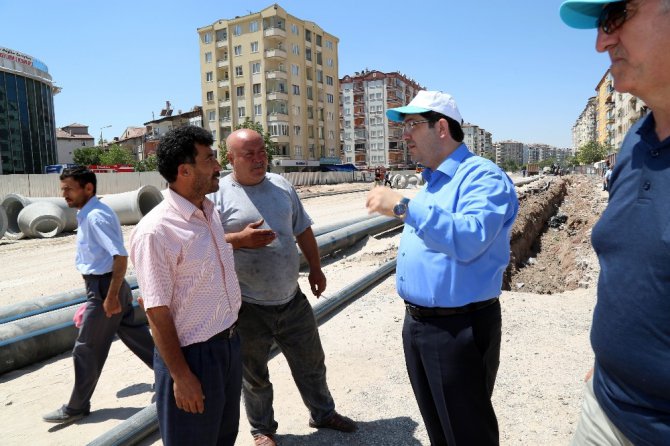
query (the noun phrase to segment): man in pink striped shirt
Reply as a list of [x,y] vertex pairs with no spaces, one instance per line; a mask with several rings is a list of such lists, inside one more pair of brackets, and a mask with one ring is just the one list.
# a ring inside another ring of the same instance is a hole
[[238,432],[241,386],[240,340],[234,329],[241,303],[240,289],[235,270],[231,245],[226,242],[221,222],[213,204],[205,195],[217,191],[220,166],[211,147],[213,142],[210,132],[198,127],[188,126],[169,131],[161,140],[157,149],[158,170],[169,184],[165,199],[141,220],[131,236],[130,255],[134,265],[157,350],[154,359],[157,411],[161,436],[165,446],[189,444],[233,446]]

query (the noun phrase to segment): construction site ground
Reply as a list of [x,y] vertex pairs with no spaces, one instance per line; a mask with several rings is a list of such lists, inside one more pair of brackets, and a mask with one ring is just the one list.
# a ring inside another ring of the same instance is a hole
[[[562,177],[546,177],[525,188],[553,188],[560,182],[565,183],[566,197],[556,212],[567,217],[555,219],[536,242],[534,254],[514,268],[509,291],[502,292],[503,330],[501,362],[493,400],[500,426],[500,436],[502,445],[568,445],[575,428],[583,392],[583,377],[594,361],[588,340],[599,265],[590,245],[590,231],[604,207],[607,198],[596,179],[582,176]],[[275,393],[274,412],[279,423],[278,438],[281,445],[429,445],[428,440],[405,370],[400,332],[404,315],[403,301],[395,293],[395,275],[391,275],[324,322],[320,328],[328,372],[328,380],[338,411],[358,421],[361,429],[353,434],[313,430],[307,424],[309,416],[292,381],[286,362],[281,355],[270,361],[270,371]],[[73,377],[71,356],[66,352],[52,359],[0,376],[0,412],[2,416],[3,445],[67,445],[88,443],[151,403],[154,396],[151,390],[153,375],[120,341],[115,341],[93,398],[91,416],[65,427],[44,423],[40,416],[68,401]],[[65,235],[52,239],[0,240],[0,306],[82,287],[81,278],[74,269],[74,235]],[[328,286],[323,300],[394,257],[400,237],[397,231],[366,239],[323,260]],[[303,203],[317,226],[365,215],[365,190],[346,194],[306,198]],[[352,184],[298,188],[305,198],[316,192],[363,189],[371,185]],[[521,222],[536,214],[522,210],[542,205],[542,192],[527,194],[519,216]],[[243,408],[237,445],[253,445]],[[157,433],[141,444],[161,444]],[[304,290],[308,290],[305,271],[299,279]],[[402,192],[411,197],[418,189],[407,189]],[[126,242],[133,227],[124,227]]]

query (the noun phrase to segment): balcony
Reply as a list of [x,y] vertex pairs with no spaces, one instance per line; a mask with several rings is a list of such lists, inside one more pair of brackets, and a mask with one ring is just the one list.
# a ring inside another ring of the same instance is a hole
[[227,45],[227,40],[219,40],[221,41],[216,41],[216,47],[219,48],[226,47]]
[[288,95],[286,92],[280,91],[270,91],[272,92],[267,92],[267,100],[280,100],[287,101],[288,99]]
[[288,120],[288,112],[286,111],[272,111],[267,114],[267,121],[270,122],[287,122]]
[[284,49],[280,48],[273,48],[269,49],[265,49],[265,56],[270,59],[286,59],[287,55],[287,53]]
[[223,79],[218,81],[218,87],[221,88],[229,87],[230,85],[230,80],[228,79]]
[[220,119],[219,124],[220,122],[220,126],[224,127],[232,125],[231,124],[231,117],[229,116],[222,116]]
[[286,80],[288,76],[287,75],[286,71],[280,70],[273,70],[271,71],[266,71],[266,78],[267,80],[276,79],[281,79]]
[[221,68],[222,67],[226,67],[228,64],[228,58],[223,58],[225,59],[218,59],[217,62],[217,67]]
[[227,107],[231,106],[231,102],[230,98],[224,98],[219,100],[219,107]]
[[285,30],[281,28],[275,27],[269,27],[265,29],[264,30],[264,37],[273,38],[285,38],[287,34]]
[[272,141],[276,143],[290,143],[290,137],[287,135],[273,135],[270,137],[271,141]]

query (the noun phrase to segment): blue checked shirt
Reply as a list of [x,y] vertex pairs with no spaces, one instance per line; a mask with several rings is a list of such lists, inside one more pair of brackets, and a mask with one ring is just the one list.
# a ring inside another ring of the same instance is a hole
[[405,300],[414,304],[427,307],[458,307],[471,303],[487,300],[499,295],[502,282],[502,276],[510,259],[510,234],[519,206],[513,183],[501,169],[489,160],[474,155],[462,144],[434,170],[425,169],[423,174],[428,184],[409,202],[405,225],[398,252],[396,284],[399,295]]

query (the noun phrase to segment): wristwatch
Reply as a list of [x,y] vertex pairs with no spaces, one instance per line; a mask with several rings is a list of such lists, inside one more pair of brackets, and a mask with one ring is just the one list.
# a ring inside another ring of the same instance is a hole
[[406,217],[408,208],[408,204],[410,200],[409,198],[403,198],[394,206],[393,211],[394,216],[402,220]]

